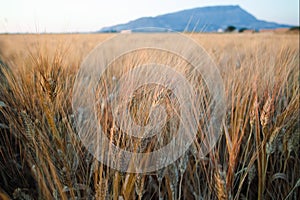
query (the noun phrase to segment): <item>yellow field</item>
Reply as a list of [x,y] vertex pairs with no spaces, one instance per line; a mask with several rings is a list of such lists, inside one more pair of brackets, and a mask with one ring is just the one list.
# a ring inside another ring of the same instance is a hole
[[[81,63],[91,50],[104,40],[114,37],[114,34],[10,35],[0,35],[0,193],[0,199],[126,199],[293,199],[299,198],[300,176],[299,69],[299,34],[198,34],[186,34],[205,49],[217,65],[224,83],[226,104],[225,111],[225,120],[219,128],[222,134],[217,143],[205,158],[199,155],[201,141],[206,130],[204,121],[200,120],[196,138],[187,152],[178,160],[164,169],[145,174],[139,174],[120,172],[102,164],[91,155],[79,140],[72,108],[73,85]],[[171,97],[166,90],[157,91],[150,86],[135,93],[136,103],[130,102],[130,111],[134,119],[140,123],[147,124],[154,96],[159,92],[164,95],[158,104],[166,107],[168,125],[161,132],[167,142],[173,137],[168,134],[182,118],[177,112],[176,98]],[[136,152],[144,142],[137,139],[122,136],[122,132],[115,128],[115,121],[111,113],[110,106],[108,102],[103,108],[97,110],[100,124],[112,143]],[[202,96],[198,103],[206,109],[211,99],[200,76],[192,76],[189,80],[199,81],[197,92]],[[103,84],[96,91],[100,99],[108,96],[108,92],[114,83],[110,81],[101,80]],[[152,140],[143,148],[144,153],[160,147]],[[114,73],[123,73],[117,68],[105,74],[110,77]],[[186,63],[179,70],[188,71],[190,66]],[[204,114],[209,116],[209,110]],[[128,65],[132,63],[123,61]]]
[[[45,51],[50,55],[57,50],[62,51],[67,50],[68,56],[68,60],[80,63],[81,61],[92,49],[105,40],[115,36],[112,34],[63,34],[59,35],[55,34],[51,34],[47,35],[0,35],[0,54],[3,58],[15,61],[19,60],[21,63],[24,56],[29,53],[28,50],[34,52],[38,49]],[[266,48],[270,51],[275,51],[283,47],[297,48],[299,43],[299,34],[221,34],[186,34],[196,41],[213,56],[216,55],[216,62],[220,56],[225,56],[224,53],[235,56],[256,53],[260,53],[259,51],[264,52],[264,48]]]

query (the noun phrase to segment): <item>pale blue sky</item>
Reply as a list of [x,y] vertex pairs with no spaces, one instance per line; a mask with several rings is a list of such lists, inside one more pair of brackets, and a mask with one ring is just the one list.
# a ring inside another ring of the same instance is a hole
[[98,30],[104,26],[108,26],[127,22],[134,19],[145,16],[155,16],[161,14],[177,11],[184,9],[215,5],[238,5],[258,18],[264,20],[295,25],[299,25],[299,0],[104,0],[53,0],[49,1],[39,0],[0,0],[0,32],[63,32],[86,31],[94,31]]

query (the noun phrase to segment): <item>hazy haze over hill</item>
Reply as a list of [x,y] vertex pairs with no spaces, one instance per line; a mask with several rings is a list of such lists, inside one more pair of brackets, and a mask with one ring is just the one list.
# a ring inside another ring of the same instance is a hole
[[243,9],[239,6],[211,6],[209,7],[203,7],[179,11],[178,12],[170,13],[153,17],[143,17],[129,22],[125,24],[121,24],[103,28],[98,32],[118,32],[124,30],[129,30],[146,27],[156,27],[170,29],[176,31],[187,31],[189,32],[193,31],[198,32],[211,32],[216,31],[220,29],[225,29],[229,26],[234,26],[239,29],[242,28],[253,29],[257,30],[262,29],[269,29],[291,27],[291,25],[280,24],[273,22],[269,22],[262,20],[257,19],[257,18]]

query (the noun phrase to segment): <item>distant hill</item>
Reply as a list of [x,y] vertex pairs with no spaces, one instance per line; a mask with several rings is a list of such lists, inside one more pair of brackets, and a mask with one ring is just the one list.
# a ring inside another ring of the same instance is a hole
[[143,17],[129,22],[125,24],[121,24],[103,28],[98,31],[101,32],[119,32],[123,30],[131,30],[139,28],[148,27],[158,27],[168,29],[181,32],[184,31],[192,32],[190,31],[201,32],[214,32],[220,30],[220,29],[225,30],[229,26],[233,26],[239,29],[245,28],[250,29],[256,30],[265,29],[286,28],[293,27],[289,25],[281,24],[259,20],[254,16],[243,9],[239,6],[213,6],[211,7],[204,7],[185,10],[167,14],[161,15],[154,17]]

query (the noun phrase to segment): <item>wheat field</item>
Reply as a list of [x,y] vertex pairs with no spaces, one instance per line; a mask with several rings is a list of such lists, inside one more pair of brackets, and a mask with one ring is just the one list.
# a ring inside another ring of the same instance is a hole
[[[213,149],[204,157],[198,155],[201,133],[197,133],[197,137],[184,155],[166,168],[150,173],[142,174],[121,172],[106,166],[93,157],[79,140],[72,108],[73,85],[81,63],[91,50],[101,42],[115,36],[111,34],[80,34],[0,35],[0,199],[126,199],[240,199],[297,199],[300,195],[300,170],[299,73],[299,34],[272,34],[268,33],[242,34],[186,34],[204,48],[217,65],[224,83],[226,104],[224,121],[220,127],[221,135]],[[118,131],[113,129],[114,121],[108,106],[99,111],[99,122],[112,142],[137,152],[136,145],[140,145],[141,141],[123,137]],[[137,103],[131,103],[132,115],[140,123],[146,124],[150,105],[157,91],[150,86],[136,92]],[[163,129],[163,137],[168,141],[172,136],[168,135],[170,129],[176,127],[176,121],[181,119],[176,113],[176,99],[164,91],[161,104],[172,108],[167,118],[169,127]],[[198,87],[201,95],[208,97],[203,99],[204,108],[210,100],[199,77],[191,77],[199,81]],[[108,81],[98,88],[98,93],[101,97],[106,95],[112,81]],[[149,151],[159,147],[151,143],[143,151]],[[107,72],[107,76],[118,72],[118,68]]]

